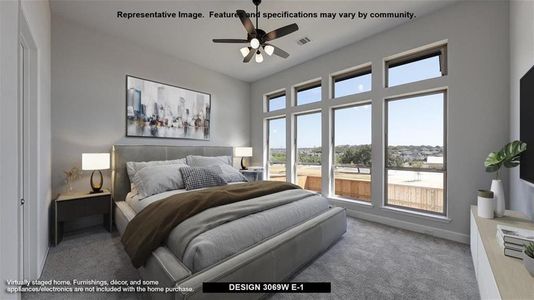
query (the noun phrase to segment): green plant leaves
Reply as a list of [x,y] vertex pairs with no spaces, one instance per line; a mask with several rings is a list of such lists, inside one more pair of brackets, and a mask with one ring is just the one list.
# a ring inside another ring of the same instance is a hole
[[528,244],[525,247],[525,255],[526,253],[529,257],[534,258],[534,243],[532,242]]
[[527,144],[518,140],[512,142],[505,145],[500,151],[496,152],[491,152],[485,160],[484,165],[486,168],[486,172],[497,172],[503,165],[507,168],[512,168],[518,166],[520,163],[520,154],[527,150]]

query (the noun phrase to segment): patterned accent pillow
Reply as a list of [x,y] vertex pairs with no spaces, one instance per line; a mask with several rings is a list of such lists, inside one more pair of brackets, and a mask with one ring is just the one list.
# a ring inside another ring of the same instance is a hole
[[227,184],[226,180],[222,177],[222,169],[218,166],[213,166],[209,167],[191,167],[179,168],[185,185],[186,190],[192,190],[209,187],[219,186]]

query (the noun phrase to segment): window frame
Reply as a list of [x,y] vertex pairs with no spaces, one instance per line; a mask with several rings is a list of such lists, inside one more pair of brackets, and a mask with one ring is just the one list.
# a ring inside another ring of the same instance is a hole
[[[384,100],[384,133],[383,162],[384,166],[383,171],[383,182],[384,186],[383,191],[383,207],[387,208],[388,207],[427,214],[446,217],[448,216],[448,190],[447,186],[448,180],[448,163],[447,159],[448,155],[447,134],[448,130],[448,89],[446,88],[430,91],[414,93],[407,95],[396,97],[390,97]],[[428,168],[400,167],[388,167],[388,149],[389,110],[389,103],[394,101],[407,99],[430,95],[437,95],[442,93],[443,97],[443,165],[442,169]],[[401,171],[421,172],[430,173],[443,173],[443,213],[414,208],[391,204],[388,204],[389,199],[388,194],[388,170]]]
[[[286,123],[284,127],[287,127],[287,116],[285,114],[283,115],[265,119],[266,125],[266,131],[265,129],[266,135],[265,143],[266,147],[266,163],[265,167],[266,171],[265,173],[267,180],[270,180],[270,164],[271,162],[270,157],[271,152],[270,141],[270,122],[276,120],[284,120]],[[287,163],[287,136],[286,137],[286,173],[285,171],[286,175],[285,174],[286,179],[285,182],[288,182]],[[288,128],[285,128],[286,132],[285,134],[287,135],[287,129]]]
[[[399,56],[394,58],[384,60],[384,87],[387,88],[391,87],[389,83],[389,72],[390,68],[396,67],[415,62],[429,58],[439,56],[440,66],[440,70],[442,74],[440,77],[448,76],[448,58],[447,43],[441,45],[429,48],[409,54]],[[429,78],[397,85],[394,86],[398,86],[426,80],[433,78]]]
[[371,197],[370,201],[366,201],[361,199],[355,199],[336,195],[335,190],[335,165],[336,161],[335,148],[335,139],[336,135],[335,132],[336,128],[335,123],[336,118],[335,115],[336,110],[347,109],[369,105],[371,109],[371,157],[373,156],[372,153],[373,146],[372,139],[372,134],[373,128],[372,124],[373,118],[372,113],[373,105],[372,100],[367,100],[363,101],[353,102],[346,105],[331,107],[331,147],[332,151],[331,160],[330,181],[329,183],[331,191],[331,197],[344,200],[367,205],[372,205],[372,187],[373,169],[372,165],[370,169],[371,185]]
[[[272,112],[276,112],[280,111],[281,112],[287,109],[287,98],[286,91],[284,90],[276,92],[266,95],[265,98],[265,107],[264,111],[267,113]],[[285,96],[285,100],[284,107],[280,109],[272,110],[270,110],[270,100],[278,98],[283,96]]]
[[[368,65],[363,66],[347,71],[338,73],[331,76],[331,99],[339,99],[341,98],[369,92],[373,90],[372,83],[373,78],[372,65],[368,63]],[[338,82],[358,77],[362,76],[371,74],[371,86],[370,90],[358,93],[349,94],[344,96],[336,97],[335,92],[335,84]]]
[[[322,83],[321,79],[319,79],[307,83],[298,85],[294,87],[294,103],[293,103],[295,107],[301,107],[307,105],[308,105],[322,101]],[[298,93],[304,91],[310,90],[316,88],[321,87],[321,94],[318,100],[313,102],[301,104],[298,104]]]
[[[319,114],[320,119],[321,131],[323,126],[322,113],[322,109],[317,109],[315,110],[299,112],[293,114],[293,137],[294,139],[292,145],[293,150],[289,152],[293,154],[292,169],[293,177],[290,182],[294,184],[298,185],[298,174],[297,170],[299,157],[298,156],[298,117],[308,115],[315,114]],[[322,142],[322,131],[321,134],[321,162],[324,153],[322,147],[323,147]],[[323,173],[321,168],[321,177],[322,179]],[[322,187],[321,188],[321,194],[323,194]]]

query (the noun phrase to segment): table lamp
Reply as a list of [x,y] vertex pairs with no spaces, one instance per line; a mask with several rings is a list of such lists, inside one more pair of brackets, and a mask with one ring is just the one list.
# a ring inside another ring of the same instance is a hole
[[252,157],[253,155],[253,148],[251,147],[235,147],[234,150],[234,157],[241,157],[241,166],[242,170],[245,170],[249,169],[245,166],[244,162],[244,158],[247,157]]
[[[110,153],[82,153],[82,170],[92,170],[90,182],[92,190],[91,194],[92,193],[101,193],[103,184],[103,178],[101,170],[105,170],[110,168]],[[100,176],[100,179],[98,183],[95,183],[94,176],[96,170]]]

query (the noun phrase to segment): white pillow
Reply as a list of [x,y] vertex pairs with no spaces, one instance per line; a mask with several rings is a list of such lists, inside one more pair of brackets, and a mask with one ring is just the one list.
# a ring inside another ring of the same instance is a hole
[[133,179],[137,172],[146,167],[152,166],[165,165],[182,164],[186,164],[186,160],[187,159],[183,158],[181,159],[171,160],[159,161],[137,162],[127,162],[126,165],[128,176],[130,180],[130,182],[133,182]]
[[184,189],[185,187],[180,168],[189,167],[184,164],[172,164],[170,165],[160,165],[145,167],[138,171],[135,175],[132,182],[135,188],[137,195],[140,200],[153,195],[172,190]]
[[232,166],[228,165],[219,165],[219,168],[220,166],[222,173],[221,177],[222,176],[225,181],[229,183],[240,182],[248,182],[248,179],[237,169]]
[[232,156],[216,156],[212,157],[202,156],[189,155],[186,157],[187,163],[188,165],[194,167],[207,167],[217,165],[232,165]]

